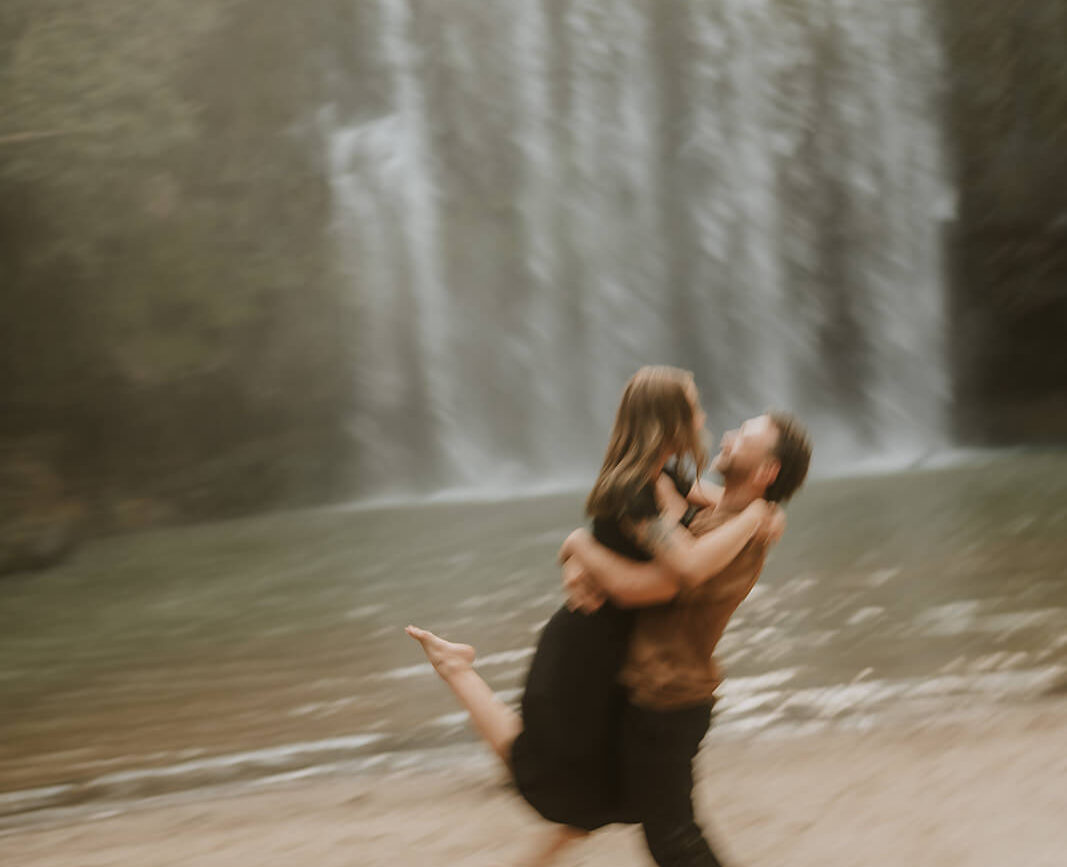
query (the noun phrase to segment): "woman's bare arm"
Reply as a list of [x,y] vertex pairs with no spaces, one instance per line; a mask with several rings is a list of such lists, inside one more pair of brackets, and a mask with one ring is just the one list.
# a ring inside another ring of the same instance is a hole
[[723,488],[701,479],[698,479],[692,486],[686,498],[690,504],[703,508],[716,506],[721,498],[723,492]]
[[675,522],[660,516],[634,524],[632,528],[634,538],[654,555],[655,561],[680,577],[682,587],[694,588],[718,574],[735,558],[771,516],[769,504],[762,500],[756,500],[740,513],[713,530],[698,538]]
[[[668,568],[656,562],[639,562],[620,555],[597,542],[590,532],[583,528],[574,531],[565,542],[559,554],[563,561],[573,560],[615,604],[621,607],[644,607],[669,601],[675,597],[682,586],[679,577]],[[579,571],[572,571],[573,581],[579,581]]]

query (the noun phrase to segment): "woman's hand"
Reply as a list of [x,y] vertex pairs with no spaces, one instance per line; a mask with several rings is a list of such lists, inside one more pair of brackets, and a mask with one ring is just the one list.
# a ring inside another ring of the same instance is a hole
[[755,519],[760,527],[767,519],[772,506],[769,502],[763,499],[757,498],[742,510],[741,514]]
[[754,536],[754,540],[765,545],[773,545],[780,539],[784,531],[786,523],[785,512],[776,504],[760,500],[755,502],[764,503],[765,509],[760,525]]

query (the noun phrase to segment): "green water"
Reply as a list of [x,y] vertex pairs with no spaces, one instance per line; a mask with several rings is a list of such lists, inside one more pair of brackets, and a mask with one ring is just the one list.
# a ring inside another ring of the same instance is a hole
[[[481,672],[508,698],[519,689],[539,627],[560,602],[554,552],[568,531],[581,522],[581,492],[508,502],[311,511],[98,541],[56,570],[4,579],[0,595],[0,793],[89,781],[130,770],[160,769],[277,747],[272,767],[297,767],[347,756],[423,748],[470,740],[462,719],[401,628],[411,621],[475,644],[486,660]],[[1067,654],[1067,454],[1041,453],[982,456],[952,468],[811,483],[789,510],[790,526],[753,596],[740,609],[721,647],[729,673],[721,706],[725,726],[760,728],[784,721],[877,715],[910,700],[973,703],[1032,700],[1064,688]],[[202,783],[221,771],[209,762],[192,780]]]

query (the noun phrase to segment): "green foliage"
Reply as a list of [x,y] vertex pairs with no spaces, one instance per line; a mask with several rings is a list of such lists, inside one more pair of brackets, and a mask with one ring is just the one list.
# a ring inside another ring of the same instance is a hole
[[[79,465],[101,485],[143,489],[238,450],[257,455],[250,477],[278,455],[269,448],[249,448],[259,436],[312,449],[334,439],[348,404],[347,291],[334,278],[328,231],[329,199],[312,122],[318,106],[314,6],[274,0],[6,0],[0,17],[0,229],[0,269],[6,310],[0,317],[0,428],[25,433],[61,428],[78,445]],[[210,511],[213,481],[202,483],[200,511]],[[219,485],[233,486],[232,473],[215,473]]]

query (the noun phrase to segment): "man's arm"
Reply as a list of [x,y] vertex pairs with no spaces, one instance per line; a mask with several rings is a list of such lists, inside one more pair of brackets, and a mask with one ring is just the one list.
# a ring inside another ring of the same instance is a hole
[[[589,575],[598,587],[619,607],[645,607],[669,601],[675,597],[681,588],[680,579],[666,567],[654,562],[638,562],[622,556],[602,545],[586,529],[577,529],[569,536],[560,551],[560,557],[566,563],[575,562],[580,568],[570,570],[571,579],[565,569],[564,582],[570,592],[569,581],[578,582],[583,572]],[[593,610],[579,602],[574,606],[582,610]]]
[[576,557],[571,557],[563,561],[561,570],[564,590],[567,596],[566,605],[569,610],[588,614],[597,611],[604,603],[608,597],[589,572],[584,568]]

